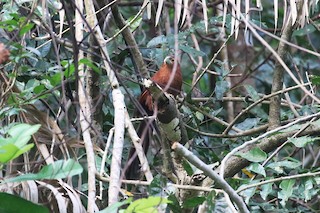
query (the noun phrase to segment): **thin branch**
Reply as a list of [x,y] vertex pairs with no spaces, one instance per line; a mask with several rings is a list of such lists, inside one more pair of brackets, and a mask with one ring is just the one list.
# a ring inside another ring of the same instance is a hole
[[[278,91],[274,93],[272,93],[263,97],[257,101],[253,103],[245,109],[241,111],[229,125],[224,131],[223,134],[227,134],[239,118],[248,112],[254,107],[265,100],[275,96],[289,91],[294,89],[301,88],[300,84],[295,86],[291,87]],[[306,84],[301,84],[304,86],[311,84],[309,83],[304,83]]]
[[232,201],[234,201],[239,209],[240,212],[249,212],[249,211],[246,205],[243,200],[229,184],[215,172],[212,170],[211,166],[210,166],[206,164],[197,157],[191,152],[185,148],[185,147],[178,143],[173,143],[172,147],[176,152],[184,157],[191,163],[196,167],[202,171],[207,175],[213,180],[215,181],[215,184],[225,191],[230,197]]
[[[320,115],[320,111],[319,113],[313,114],[308,116],[302,117],[292,122],[285,125],[269,131],[251,140],[246,142],[240,146],[239,146],[235,148],[225,156],[221,163],[220,172],[220,176],[223,177],[224,177],[226,165],[226,163],[230,157],[234,155],[239,151],[247,147],[252,144],[253,144],[262,139],[279,131],[287,128],[292,126],[297,123],[311,119],[315,117],[319,117]],[[277,135],[278,137],[280,136],[278,135]]]
[[309,172],[307,173],[301,174],[288,176],[284,177],[281,177],[273,179],[262,181],[261,182],[248,185],[241,187],[237,190],[235,191],[238,193],[247,189],[259,186],[270,183],[272,183],[285,180],[296,179],[306,177],[314,177],[320,175],[320,172],[311,173]]

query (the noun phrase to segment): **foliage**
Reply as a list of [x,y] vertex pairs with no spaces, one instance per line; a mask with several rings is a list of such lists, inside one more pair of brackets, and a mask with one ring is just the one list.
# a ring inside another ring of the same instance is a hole
[[[0,208],[9,208],[14,201],[24,207],[14,211],[18,212],[28,206],[35,212],[47,211],[33,203],[45,203],[51,212],[81,212],[87,207],[88,177],[87,147],[84,146],[79,107],[79,83],[81,67],[89,73],[85,80],[90,87],[86,98],[92,101],[90,131],[96,161],[95,166],[102,176],[111,172],[112,143],[115,119],[112,91],[115,87],[110,80],[104,62],[106,56],[101,54],[93,33],[86,22],[83,41],[75,41],[75,1],[59,1],[52,0],[39,4],[34,1],[1,1],[0,24],[0,42],[5,44],[10,51],[10,62],[0,66],[0,160],[3,177],[0,187],[15,195],[0,193]],[[238,27],[234,18],[243,13],[231,13],[225,17],[216,6],[216,1],[206,1],[210,7],[203,11],[205,5],[190,1],[189,15],[184,15],[184,7],[180,8],[181,16],[178,21],[175,12],[177,6],[168,1],[162,5],[164,16],[154,16],[162,1],[158,3],[152,2],[151,19],[144,13],[136,18],[129,27],[138,46],[138,50],[151,74],[158,69],[165,57],[177,51],[181,53],[185,98],[178,104],[190,140],[189,149],[204,162],[211,165],[222,161],[227,153],[272,129],[269,121],[273,119],[270,109],[273,91],[274,73],[279,66],[277,57],[255,38],[244,24]],[[237,167],[233,175],[225,178],[247,204],[251,212],[306,212],[319,211],[319,150],[319,116],[292,124],[299,119],[319,114],[319,102],[302,90],[302,86],[319,98],[320,77],[319,72],[319,19],[315,16],[303,26],[293,29],[291,44],[283,59],[291,73],[284,72],[282,82],[287,91],[280,94],[278,107],[280,111],[279,126],[293,124],[264,138],[235,153]],[[172,179],[162,173],[163,159],[161,148],[157,147],[147,156],[155,180],[147,187],[124,185],[129,194],[141,194],[147,198],[132,200],[123,193],[120,201],[111,205],[107,204],[109,183],[96,181],[96,185],[102,191],[102,199],[94,204],[102,212],[153,212],[160,207],[165,211],[180,212],[186,209],[195,209],[204,203],[209,213],[230,211],[229,204],[221,190],[214,183],[204,186],[207,190],[192,191],[193,195],[182,201],[180,195],[183,190],[172,184]],[[110,56],[109,64],[116,74],[130,118],[136,117],[137,97],[141,92],[141,70],[123,34],[112,37],[122,31],[104,9],[99,11],[97,24],[108,42],[104,44]],[[277,51],[283,31],[273,26],[286,26],[285,19],[275,20],[274,7],[266,0],[263,10],[250,10],[250,23],[271,48]],[[136,2],[120,1],[117,6],[128,24],[142,7]],[[196,186],[202,185],[202,179],[197,182],[203,173],[183,159],[180,166]],[[123,137],[125,142],[121,168],[125,168],[131,142],[128,131]],[[237,37],[220,34],[223,25],[227,33],[240,29]],[[319,3],[310,9],[310,16],[319,13]],[[283,7],[279,7],[277,12],[282,18],[286,11]],[[80,50],[84,51],[85,58],[78,59]],[[292,76],[305,85],[297,86]],[[96,9],[103,4],[101,0],[95,4]],[[268,33],[272,32],[278,39],[271,38]],[[17,196],[31,199],[32,203]],[[179,29],[176,35],[174,23]],[[103,152],[107,143],[109,150]],[[127,6],[134,3],[139,6]]]
[[0,210],[1,212],[10,213],[31,213],[35,212],[42,213],[49,213],[49,211],[48,209],[44,207],[33,203],[18,196],[15,196],[7,193],[1,192],[0,193]]
[[17,124],[13,126],[7,131],[7,134],[11,137],[4,138],[0,138],[0,161],[2,164],[10,161],[18,157],[22,154],[30,150],[34,145],[35,144],[27,144],[31,138],[32,135],[36,132],[37,132],[40,127],[40,125],[34,125],[32,126],[28,124]]

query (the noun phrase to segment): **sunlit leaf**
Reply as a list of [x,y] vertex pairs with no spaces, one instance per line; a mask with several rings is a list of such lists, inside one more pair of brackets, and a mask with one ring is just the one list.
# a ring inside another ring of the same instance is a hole
[[7,182],[18,182],[30,180],[54,179],[57,179],[69,177],[76,175],[81,174],[83,170],[82,166],[77,162],[72,159],[65,160],[67,161],[61,160],[55,161],[54,163],[43,167],[40,171],[40,172],[35,174],[31,173],[17,176],[17,177],[7,179],[3,182],[9,183]]
[[279,187],[282,189],[279,193],[278,191],[278,198],[281,199],[281,202],[280,202],[282,206],[285,206],[286,200],[287,202],[290,196],[291,198],[291,196],[293,192],[293,187],[295,183],[295,180],[293,179],[289,179],[291,180],[284,180],[281,182]]
[[283,169],[286,168],[291,169],[295,169],[301,165],[301,163],[299,162],[295,162],[286,160],[284,161],[276,162],[268,164],[267,167],[268,168],[270,168],[274,170],[279,173],[283,173],[284,172]]
[[250,164],[247,168],[248,170],[254,172],[263,176],[266,177],[266,173],[264,168],[261,164],[257,163],[254,163]]
[[7,133],[13,137],[15,141],[14,144],[19,148],[23,147],[30,140],[32,135],[38,131],[41,125],[36,125],[22,124],[18,124],[10,129]]
[[266,200],[268,195],[273,191],[272,187],[273,183],[269,183],[267,184],[263,184],[261,187],[262,190],[261,190],[260,194],[262,198],[262,199]]
[[0,147],[0,162],[2,163],[6,163],[11,160],[12,160],[16,153],[18,152],[19,148],[17,147],[13,144],[6,144],[8,145],[4,145]]
[[168,200],[168,199],[160,197],[147,197],[149,198],[145,198],[139,199],[131,203],[125,211],[125,213],[134,212],[157,212],[157,207],[162,204],[170,203],[171,201]]
[[20,30],[19,33],[20,36],[22,36],[26,33],[30,31],[34,26],[34,24],[33,23],[29,23],[24,25],[23,25]]
[[257,147],[252,149],[248,152],[244,153],[238,153],[236,154],[243,158],[244,158],[251,162],[259,162],[263,161],[267,158],[267,154],[259,148]]
[[117,202],[115,203],[102,210],[97,212],[98,213],[118,213],[119,211],[118,209],[122,206],[128,204],[132,201],[133,198],[130,198],[123,201],[119,202]]
[[300,136],[302,137],[292,138],[288,138],[288,141],[292,143],[297,147],[299,148],[304,147],[308,144],[316,141],[320,139],[320,137],[316,137],[304,136]]

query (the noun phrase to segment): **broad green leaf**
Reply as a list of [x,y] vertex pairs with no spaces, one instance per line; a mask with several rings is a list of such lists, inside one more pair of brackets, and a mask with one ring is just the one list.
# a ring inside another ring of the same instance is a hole
[[133,198],[129,198],[125,200],[120,202],[117,202],[98,212],[96,213],[117,213],[119,212],[118,208],[122,206],[128,204],[132,201]]
[[312,84],[316,85],[320,85],[320,76],[314,75],[312,75],[310,76]]
[[161,44],[166,43],[167,43],[167,37],[163,35],[159,35],[161,36],[158,36],[152,39],[148,42],[147,47],[154,47]]
[[270,168],[274,170],[279,173],[283,173],[284,172],[283,169],[285,167],[291,169],[295,169],[301,165],[301,163],[299,162],[295,162],[286,160],[284,161],[276,162],[268,164],[268,165],[265,167]]
[[296,147],[300,148],[304,147],[309,143],[311,143],[320,139],[320,137],[315,137],[305,136],[301,136],[303,137],[293,138],[288,138],[289,142],[293,143]]
[[101,70],[97,67],[95,63],[94,63],[90,60],[88,58],[84,58],[80,60],[79,63],[82,64],[83,64],[89,67],[94,71],[99,74],[101,74]]
[[140,213],[146,212],[144,213],[153,212],[157,213],[157,207],[162,204],[171,203],[169,202],[172,202],[167,199],[162,197],[147,197],[149,198],[145,198],[139,199],[131,203],[125,211],[125,213],[138,212],[142,212]]
[[[250,200],[251,197],[256,193],[257,187],[253,187],[249,188],[240,192],[240,194],[243,198],[244,197],[246,203],[248,204]],[[242,188],[247,186],[247,184],[245,184],[241,185],[238,189],[239,190],[243,189]],[[259,180],[255,180],[251,182],[251,184],[259,182],[257,181]]]
[[291,197],[289,196],[292,196],[293,191],[293,187],[295,183],[295,180],[293,179],[289,179],[291,180],[284,180],[281,182],[279,187],[282,189],[279,193],[278,191],[278,198],[281,199],[281,202],[280,202],[282,206],[285,206],[286,201]]
[[258,118],[248,118],[246,119],[242,122],[237,124],[236,127],[242,130],[247,130],[251,129],[256,126],[257,126],[258,122],[259,124],[260,119]]
[[314,185],[313,187],[313,182],[311,178],[308,178],[304,183],[304,199],[306,203],[307,201],[311,200],[312,196],[311,195],[311,189],[313,189]]
[[248,94],[253,100],[255,102],[259,100],[260,98],[258,92],[250,85],[246,85],[244,86]]
[[266,177],[266,173],[264,168],[261,164],[257,163],[254,163],[250,164],[247,168],[247,170],[254,172],[263,176]]
[[171,193],[168,197],[168,201],[169,199],[170,203],[168,203],[168,205],[170,209],[170,211],[172,211],[174,213],[178,213],[182,212],[182,208],[179,201],[173,192],[172,195]]
[[[141,17],[137,17],[136,20],[133,21],[130,25],[130,29],[132,32],[136,30],[140,25],[142,21],[142,17],[140,16]],[[133,15],[132,17],[131,17],[126,21],[128,22],[132,21],[134,17]]]
[[206,199],[205,197],[192,197],[194,198],[190,198],[184,201],[183,204],[183,208],[193,208],[198,206],[202,204]]
[[262,189],[260,193],[260,194],[262,198],[262,199],[266,200],[268,195],[273,191],[272,188],[273,183],[267,183],[269,184],[265,184],[261,186],[261,190]]
[[19,149],[15,154],[12,159],[14,159],[21,155],[22,154],[28,151],[35,146],[33,145],[35,144],[27,144],[27,145]]
[[215,91],[215,95],[217,99],[218,100],[222,100],[222,99],[224,95],[227,91],[229,88],[229,83],[226,81],[218,81],[216,82]]
[[206,55],[204,52],[200,51],[197,50],[192,47],[184,45],[179,45],[179,49],[190,55],[194,57],[201,56],[202,56],[202,57]]
[[312,24],[309,24],[300,29],[296,30],[293,32],[293,36],[307,36],[307,35],[312,33],[317,30]]
[[199,121],[203,121],[204,119],[204,115],[201,113],[197,111],[196,110],[196,114],[195,112],[196,117]]
[[49,210],[45,207],[34,203],[20,197],[11,194],[0,192],[0,212],[3,213],[49,213]]
[[65,160],[67,161],[61,160],[55,161],[54,163],[43,167],[40,171],[40,172],[35,174],[31,173],[23,175],[18,176],[13,178],[6,179],[4,182],[6,183],[11,182],[18,182],[30,180],[52,179],[57,179],[69,177],[76,175],[81,174],[83,170],[82,166],[77,162],[72,159]]
[[257,147],[252,149],[248,152],[244,153],[238,153],[236,154],[243,158],[244,158],[251,162],[259,162],[263,161],[267,158],[267,154],[259,148]]
[[12,136],[14,139],[15,140],[14,144],[19,148],[20,148],[26,145],[27,143],[31,138],[32,134],[36,133],[40,127],[41,126],[40,124],[36,125],[32,125],[32,126],[28,124],[22,124],[19,124],[11,128],[8,132],[8,134]]
[[29,23],[24,25],[23,25],[20,30],[19,33],[20,36],[22,36],[26,33],[30,31],[34,26],[34,24],[33,23]]
[[20,149],[13,144],[7,144],[5,145],[0,147],[0,162],[2,163],[6,163],[11,160],[12,160],[15,155],[19,150]]

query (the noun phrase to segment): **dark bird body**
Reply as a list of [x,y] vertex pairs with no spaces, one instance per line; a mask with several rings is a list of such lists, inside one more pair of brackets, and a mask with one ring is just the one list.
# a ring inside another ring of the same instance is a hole
[[[160,68],[153,76],[151,79],[154,83],[158,84],[164,91],[175,96],[181,93],[182,83],[182,75],[180,65],[177,61],[176,69],[174,71],[174,57],[169,56],[165,58],[164,62]],[[128,168],[126,172],[126,179],[140,179],[141,174],[140,167],[140,162],[138,158],[134,148],[132,148],[129,153]],[[142,121],[138,129],[137,133],[139,136],[145,153],[147,152],[150,143],[149,139],[152,134],[152,130],[155,122]],[[145,89],[140,96],[139,101],[142,107],[149,116],[154,114],[154,101],[148,89]],[[170,86],[166,86],[170,83]]]

